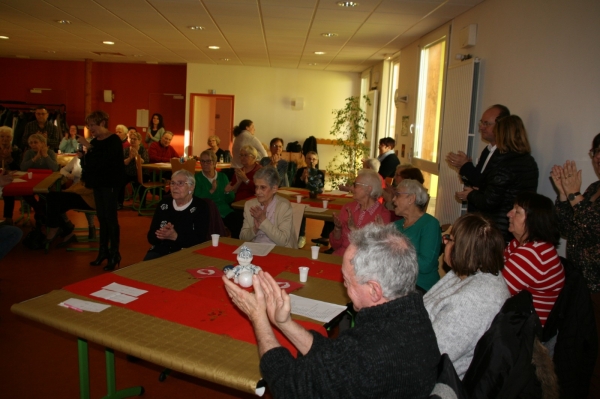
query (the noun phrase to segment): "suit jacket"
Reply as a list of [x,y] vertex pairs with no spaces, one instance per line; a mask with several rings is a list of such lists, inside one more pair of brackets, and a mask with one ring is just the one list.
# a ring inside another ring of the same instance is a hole
[[[275,210],[274,223],[266,219],[261,223],[260,228],[268,237],[272,241],[277,245],[292,248],[297,248],[297,239],[293,223],[293,213],[291,204],[287,199],[277,196],[277,201]],[[242,229],[240,233],[240,239],[248,241],[252,241],[256,235],[253,229],[254,223],[254,219],[250,213],[250,209],[255,206],[259,205],[258,199],[254,198],[245,202],[244,211],[244,220]]]
[[[461,168],[459,172],[465,185],[473,187],[479,187],[482,172],[481,171],[486,160],[490,152],[487,145],[482,152],[478,162],[475,167],[472,162],[468,162],[464,164]],[[497,155],[496,150],[492,155],[492,157],[486,166],[486,170],[493,166],[493,162],[498,159],[493,155]]]

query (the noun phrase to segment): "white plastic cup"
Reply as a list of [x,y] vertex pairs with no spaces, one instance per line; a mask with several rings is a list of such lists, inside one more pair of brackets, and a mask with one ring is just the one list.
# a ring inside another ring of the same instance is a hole
[[327,209],[328,205],[329,200],[328,202],[328,200],[323,200],[323,208],[326,209]]
[[297,203],[301,203],[302,199],[302,195],[297,195],[296,197]]
[[214,247],[218,247],[220,234],[213,234],[211,235],[212,241],[212,246]]
[[313,260],[319,259],[318,258],[318,256],[320,248],[319,246],[311,246],[311,256]]
[[302,267],[299,267],[299,280],[304,283],[307,282],[309,267],[304,266],[300,266]]
[[33,173],[32,172],[28,172],[28,178],[31,179],[32,179]]

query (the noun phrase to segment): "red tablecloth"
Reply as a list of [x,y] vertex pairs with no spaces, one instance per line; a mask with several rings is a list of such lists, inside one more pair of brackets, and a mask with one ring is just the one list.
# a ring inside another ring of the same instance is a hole
[[51,174],[54,172],[46,169],[31,169],[27,172],[32,172],[32,177],[33,178],[29,179],[27,174],[20,176],[15,176],[15,179],[25,180],[25,182],[14,182],[9,184],[3,188],[2,193],[3,196],[14,196],[33,195],[33,188]]

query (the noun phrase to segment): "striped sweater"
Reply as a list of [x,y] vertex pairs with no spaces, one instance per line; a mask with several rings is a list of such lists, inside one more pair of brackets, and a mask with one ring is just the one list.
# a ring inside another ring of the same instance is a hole
[[528,242],[522,245],[514,238],[505,249],[503,275],[511,294],[514,295],[524,289],[532,294],[534,306],[543,326],[559,295],[564,285],[565,273],[556,249],[552,244],[544,242]]

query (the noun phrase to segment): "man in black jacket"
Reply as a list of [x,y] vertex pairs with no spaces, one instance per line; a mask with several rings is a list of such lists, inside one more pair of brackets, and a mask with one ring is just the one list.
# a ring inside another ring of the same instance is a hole
[[[255,295],[245,291],[224,277],[225,288],[235,304],[250,318],[257,338],[261,373],[274,398],[339,398],[356,397],[399,398],[427,398],[435,385],[440,354],[432,325],[424,306],[422,297],[415,289],[418,267],[415,247],[392,225],[371,224],[350,234],[350,244],[343,257],[342,272],[347,292],[357,312],[355,327],[344,331],[335,339],[328,339],[314,331],[308,331],[291,319],[291,298],[282,290],[268,273],[261,273],[253,279]],[[296,358],[276,340],[271,324],[275,325],[294,345],[301,354]]]
[[396,167],[401,163],[394,151],[395,144],[395,140],[390,137],[386,137],[379,140],[379,152],[380,154],[378,158],[380,162],[380,166],[378,172],[384,179],[389,178],[393,179],[396,171]]

